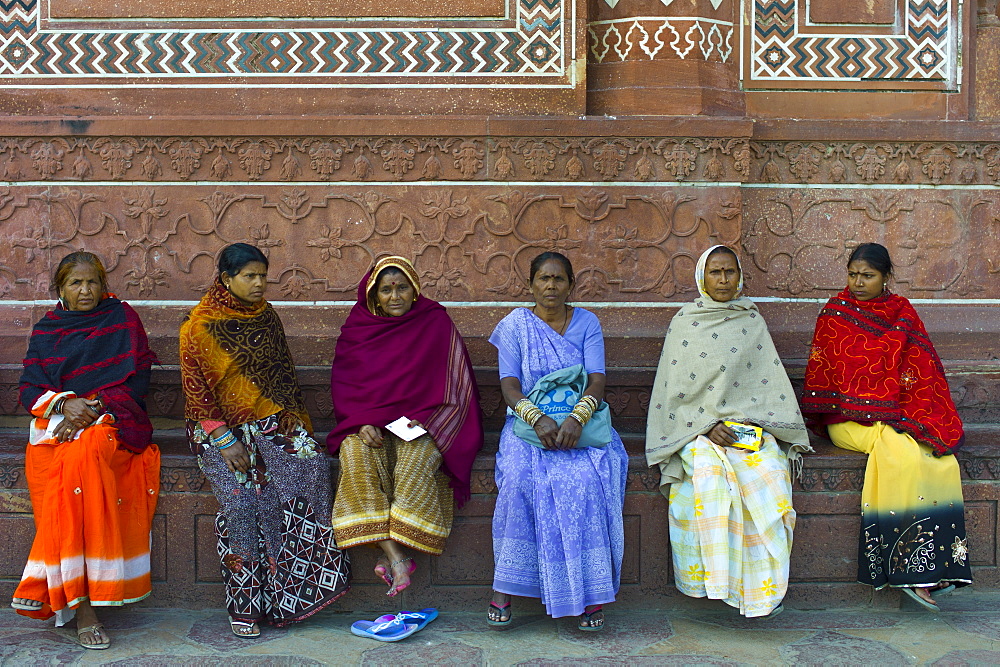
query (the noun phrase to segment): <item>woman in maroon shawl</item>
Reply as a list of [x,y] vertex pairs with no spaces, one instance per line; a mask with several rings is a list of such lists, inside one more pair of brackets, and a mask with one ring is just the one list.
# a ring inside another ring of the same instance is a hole
[[[483,440],[478,391],[464,342],[443,306],[421,295],[417,274],[411,263],[402,257],[387,257],[379,260],[358,286],[358,300],[342,328],[332,366],[331,389],[336,426],[327,439],[330,452],[340,452],[340,475],[333,513],[333,526],[339,548],[377,543],[384,553],[374,569],[390,586],[390,597],[407,587],[416,566],[405,548],[439,556],[452,527],[453,499],[461,506],[470,496],[471,466]],[[385,427],[405,416],[406,425],[420,428],[422,435],[406,434],[407,441]]]

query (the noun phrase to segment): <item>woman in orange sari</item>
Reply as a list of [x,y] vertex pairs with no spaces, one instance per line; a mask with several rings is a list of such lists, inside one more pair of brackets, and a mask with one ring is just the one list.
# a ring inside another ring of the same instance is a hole
[[105,268],[91,252],[73,252],[60,262],[53,281],[60,303],[33,327],[20,384],[20,403],[33,414],[25,465],[36,525],[35,541],[11,606],[23,615],[44,620],[53,616],[60,627],[76,616],[79,643],[86,649],[107,649],[111,640],[96,617],[95,606],[119,606],[144,599],[151,593],[150,564],[150,527],[159,488],[160,451],[151,441],[152,429],[144,404],[154,360],[141,320],[132,308],[108,292]]

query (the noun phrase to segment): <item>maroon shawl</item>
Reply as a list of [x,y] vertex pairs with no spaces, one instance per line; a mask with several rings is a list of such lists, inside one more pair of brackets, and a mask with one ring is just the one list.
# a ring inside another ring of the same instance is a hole
[[331,390],[336,426],[327,439],[329,452],[336,452],[345,437],[356,433],[365,424],[381,427],[403,416],[417,420],[429,430],[444,458],[443,471],[451,477],[456,502],[460,506],[469,498],[472,462],[484,443],[478,390],[469,357],[462,338],[442,305],[421,295],[405,315],[398,317],[377,316],[368,311],[366,289],[369,278],[367,274],[358,287],[358,299],[341,330],[331,370]]

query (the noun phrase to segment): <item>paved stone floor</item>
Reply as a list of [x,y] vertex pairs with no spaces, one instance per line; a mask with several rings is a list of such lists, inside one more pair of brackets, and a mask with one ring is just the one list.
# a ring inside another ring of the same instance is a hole
[[773,620],[746,620],[720,603],[697,601],[680,609],[657,611],[609,611],[605,632],[584,634],[576,630],[571,619],[551,620],[540,614],[537,604],[515,599],[515,621],[504,630],[489,628],[482,613],[444,613],[424,630],[397,644],[379,643],[350,635],[350,623],[360,618],[373,618],[378,614],[322,613],[307,622],[285,630],[266,628],[258,640],[242,640],[230,634],[225,614],[219,610],[139,609],[107,611],[106,625],[115,642],[107,651],[85,651],[76,644],[71,631],[23,618],[8,610],[0,612],[0,665],[98,664],[147,666],[188,665],[485,665],[860,665],[1000,665],[1000,592],[982,593],[967,589],[941,599],[942,614],[927,613],[906,599],[901,609],[787,610]]

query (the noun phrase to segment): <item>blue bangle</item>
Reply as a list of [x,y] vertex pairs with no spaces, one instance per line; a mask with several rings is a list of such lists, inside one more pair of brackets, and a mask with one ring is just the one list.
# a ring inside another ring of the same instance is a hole
[[236,436],[228,429],[223,435],[217,438],[211,438],[211,442],[220,450],[222,450],[232,446],[237,442]]

